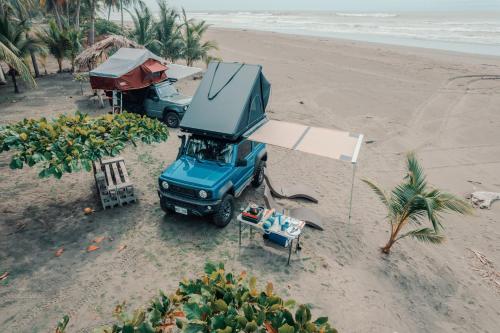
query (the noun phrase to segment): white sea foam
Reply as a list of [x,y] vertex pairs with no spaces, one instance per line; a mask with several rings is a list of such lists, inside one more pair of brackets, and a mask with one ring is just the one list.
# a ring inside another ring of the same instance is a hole
[[314,12],[241,12],[192,12],[188,14],[192,17],[205,20],[216,27],[239,28],[290,33],[354,39],[405,45],[449,49],[477,53],[500,54],[500,13],[465,12],[461,13],[396,13]]
[[395,17],[399,16],[397,14],[389,13],[343,13],[339,12],[341,13],[336,13],[334,14],[338,16],[351,17],[375,17],[382,18]]

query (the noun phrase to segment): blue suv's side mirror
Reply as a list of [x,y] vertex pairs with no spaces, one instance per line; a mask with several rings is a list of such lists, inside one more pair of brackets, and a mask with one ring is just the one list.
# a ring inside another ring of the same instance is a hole
[[236,161],[236,167],[243,167],[247,166],[247,160],[245,159],[240,159]]

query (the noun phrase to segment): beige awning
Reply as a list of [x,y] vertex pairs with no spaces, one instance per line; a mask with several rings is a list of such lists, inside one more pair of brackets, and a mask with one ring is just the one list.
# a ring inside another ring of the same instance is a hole
[[357,134],[331,129],[314,127],[282,121],[270,120],[248,136],[248,140],[259,142],[291,149],[335,159],[356,163],[363,138],[363,134]]

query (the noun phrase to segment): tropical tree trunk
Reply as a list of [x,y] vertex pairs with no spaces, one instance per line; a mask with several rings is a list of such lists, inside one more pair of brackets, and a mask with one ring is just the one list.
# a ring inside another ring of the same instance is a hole
[[123,0],[120,0],[120,4],[121,20],[121,31],[123,35],[124,32],[124,23],[123,6]]
[[69,1],[66,1],[65,3],[66,7],[66,11],[67,21],[68,25],[70,25],[70,18],[69,5]]
[[89,31],[88,42],[89,46],[93,45],[94,44],[95,34],[95,5],[96,0],[91,0],[91,4],[90,23],[90,27]]
[[60,29],[62,29],[62,23],[58,8],[58,5],[56,1],[54,0],[52,0],[52,4],[55,12],[56,20],[57,24]]
[[110,19],[111,7],[111,3],[108,8],[107,20],[109,23]]
[[61,73],[62,71],[62,61],[63,59],[61,58],[59,58],[57,59],[59,70],[58,72]]
[[14,92],[16,93],[20,93],[17,83],[16,76],[16,70],[12,68],[10,68],[9,71],[9,73],[12,79],[14,87]]
[[76,4],[75,22],[75,27],[78,32],[80,29],[80,14],[81,0],[78,0]]
[[36,79],[37,78],[41,75],[40,74],[39,69],[35,53],[34,51],[30,50],[30,54],[34,71]]
[[395,242],[396,241],[392,239],[392,236],[391,238],[385,246],[381,248],[382,253],[387,254],[389,254],[392,246]]
[[402,228],[405,224],[406,219],[396,224],[391,224],[391,233],[390,238],[386,245],[380,249],[385,254],[389,254],[391,249],[391,248],[397,240],[397,237]]
[[0,85],[5,85],[6,83],[6,81],[2,66],[0,64]]

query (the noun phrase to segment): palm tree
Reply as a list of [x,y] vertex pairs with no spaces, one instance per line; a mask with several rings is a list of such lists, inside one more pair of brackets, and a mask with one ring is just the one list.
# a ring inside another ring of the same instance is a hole
[[152,14],[149,8],[140,0],[134,9],[134,13],[127,10],[131,16],[134,25],[134,29],[130,33],[129,37],[135,41],[139,44],[147,48],[154,53],[158,53],[160,46],[160,42],[156,39],[156,35],[155,31],[156,23]]
[[102,0],[87,0],[89,5],[90,15],[90,27],[88,33],[88,45],[93,45],[95,41],[95,27],[96,13],[99,8],[100,5]]
[[157,0],[159,7],[159,20],[156,25],[156,38],[160,43],[159,55],[174,62],[181,57],[182,45],[182,36],[180,27],[177,23],[179,16],[175,9],[169,7],[166,0]]
[[76,0],[75,7],[75,21],[74,25],[75,29],[79,31],[80,29],[80,18],[81,4],[81,0]]
[[79,54],[82,47],[81,42],[81,33],[79,30],[73,29],[69,29],[67,32],[67,36],[68,44],[69,48],[67,54],[69,58],[71,65],[71,72],[74,72],[75,66],[75,60],[78,55]]
[[203,35],[209,27],[204,20],[197,22],[191,19],[188,20],[185,10],[182,8],[184,35],[183,33],[182,57],[185,59],[188,66],[192,66],[195,61],[205,59],[208,55],[208,51],[214,49],[218,49],[217,44],[213,41],[202,42]]
[[19,94],[16,77],[19,74],[23,80],[27,81],[34,84],[34,81],[30,71],[24,60],[32,52],[36,52],[44,47],[39,43],[40,42],[28,34],[29,26],[25,20],[18,20],[4,12],[4,16],[0,18],[0,42],[2,51],[0,51],[0,59],[6,62],[9,67],[9,73],[13,81],[15,92]]
[[47,47],[49,51],[56,59],[58,63],[58,72],[62,72],[62,64],[63,60],[68,54],[68,52],[71,47],[67,32],[65,29],[61,29],[56,25],[55,21],[51,20],[47,29],[42,32],[38,34],[38,38],[44,42]]
[[108,8],[107,19],[109,21],[110,21],[110,17],[111,11],[113,7],[116,8],[118,7],[119,8],[118,0],[104,0],[104,6]]
[[[435,244],[439,244],[444,240],[444,236],[439,232],[442,228],[441,215],[445,213],[472,214],[472,207],[465,201],[452,194],[436,189],[430,188],[427,183],[423,170],[413,153],[407,154],[407,167],[408,171],[403,183],[397,186],[388,194],[382,189],[369,180],[363,180],[377,195],[386,208],[388,213],[387,217],[390,223],[391,229],[389,241],[381,250],[386,254],[390,253],[391,247],[399,240],[403,238],[410,237],[420,241]],[[409,224],[420,225],[426,218],[432,223],[432,228],[426,227],[419,227],[415,229],[401,234],[403,228]]]

